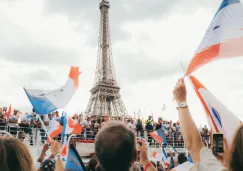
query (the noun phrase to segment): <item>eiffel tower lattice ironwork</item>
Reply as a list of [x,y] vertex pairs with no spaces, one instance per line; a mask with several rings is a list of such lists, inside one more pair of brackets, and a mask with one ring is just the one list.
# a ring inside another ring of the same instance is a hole
[[109,21],[109,11],[110,5],[107,0],[102,0],[99,6],[101,15],[100,16],[100,26],[99,37],[98,54],[96,70],[94,83],[93,87],[90,92],[91,92],[91,96],[87,107],[85,111],[86,115],[90,115],[92,117],[102,116],[117,117],[128,117],[128,114],[120,94],[120,88],[117,83],[113,62],[111,44],[110,38]]

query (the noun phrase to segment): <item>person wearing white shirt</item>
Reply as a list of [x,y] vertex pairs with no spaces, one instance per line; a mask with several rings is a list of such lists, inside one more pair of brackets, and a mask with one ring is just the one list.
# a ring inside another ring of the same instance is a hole
[[84,125],[85,128],[88,129],[86,128],[90,129],[91,127],[90,115],[89,117],[88,115],[87,120],[85,120]]
[[75,115],[71,118],[77,123],[79,123],[79,118],[78,114],[73,114]]
[[84,121],[84,126],[87,138],[91,138],[91,126],[90,115],[89,117],[88,115],[87,120]]
[[130,120],[127,121],[127,126],[131,129],[132,129],[132,125],[133,126],[131,122],[130,121]]
[[55,113],[54,111],[54,115],[52,119],[60,123],[61,119],[60,115],[59,117],[59,112],[57,110]]
[[18,128],[18,120],[19,118],[17,114],[18,114],[18,111],[16,110],[15,109],[13,115],[12,113],[9,119],[9,123],[8,123],[10,135],[11,134],[14,136],[16,136],[18,130],[17,126]]
[[20,128],[18,128],[26,133],[26,134],[29,133],[30,137],[30,145],[33,145],[33,133],[32,129],[30,125],[30,122],[34,120],[32,120],[32,115],[30,115],[27,113],[26,113],[22,115],[21,119],[21,123],[19,125]]

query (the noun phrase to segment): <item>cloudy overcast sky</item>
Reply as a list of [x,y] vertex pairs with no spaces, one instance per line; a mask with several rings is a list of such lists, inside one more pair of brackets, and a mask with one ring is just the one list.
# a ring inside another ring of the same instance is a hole
[[[99,8],[99,0],[7,0],[0,0],[0,96],[0,106],[12,104],[13,107],[24,111],[30,111],[31,106],[22,88],[23,87],[41,89],[54,89],[65,83],[71,65],[79,65],[83,73],[80,78],[80,84],[79,89],[66,108],[68,113],[80,112],[85,111],[90,95],[89,91],[93,84],[96,63],[100,13]],[[111,0],[110,19],[111,35],[114,63],[118,81],[121,88],[122,97],[128,111],[132,113],[140,108],[145,116],[152,110],[156,117],[160,115],[167,119],[178,120],[177,112],[172,101],[172,91],[177,79],[183,75],[183,71],[180,66],[180,62],[187,66],[222,0]],[[203,67],[194,73],[196,77],[238,116],[243,115],[242,109],[243,103],[243,58],[238,58],[213,62]],[[199,125],[206,122],[203,109],[191,86],[187,81],[188,93],[188,101],[193,116]],[[161,111],[163,104],[167,105],[167,111]]]

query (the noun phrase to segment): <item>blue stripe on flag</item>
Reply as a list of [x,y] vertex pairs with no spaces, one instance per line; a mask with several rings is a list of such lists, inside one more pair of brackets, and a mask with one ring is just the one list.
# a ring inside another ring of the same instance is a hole
[[86,171],[86,170],[85,166],[76,149],[71,143],[70,146],[70,147],[68,151],[68,155],[66,164],[65,169],[65,171]]
[[163,129],[160,129],[156,130],[157,134],[161,137],[163,138],[163,143],[166,144],[167,144],[166,138],[163,133],[162,130]]
[[65,135],[67,123],[67,117],[65,116],[63,120],[63,128],[62,135]]
[[31,103],[37,114],[48,114],[58,109],[57,108],[53,103],[52,103],[45,97],[41,97],[33,96],[28,93],[28,90],[24,89]]
[[162,148],[162,161],[166,161],[168,157],[163,147]]
[[224,0],[221,4],[215,16],[223,9],[232,4],[236,3],[240,3],[240,1],[238,0]]
[[214,115],[221,127],[222,129],[222,124],[220,115],[216,109],[212,108],[213,115]]

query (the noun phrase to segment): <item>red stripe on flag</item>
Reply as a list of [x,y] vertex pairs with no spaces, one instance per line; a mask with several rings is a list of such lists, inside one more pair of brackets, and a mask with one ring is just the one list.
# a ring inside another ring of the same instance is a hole
[[157,133],[151,132],[148,134],[155,139],[159,144],[162,144],[163,140],[163,138],[156,134]]
[[205,86],[202,85],[194,76],[190,76],[190,78],[194,86],[195,91],[199,98],[207,114],[210,118],[214,126],[216,132],[219,132],[219,129],[217,127],[216,123],[215,123],[210,111],[209,110],[206,104],[198,90],[200,89],[198,88],[205,88],[206,90]]
[[152,157],[156,159],[157,153],[158,152],[153,152]]
[[[63,127],[59,124],[58,128],[49,134],[48,139],[47,137],[47,142],[50,143],[52,138],[53,138],[62,133],[62,129]],[[51,139],[50,140],[50,138],[51,138]]]
[[220,48],[220,44],[216,44],[216,45],[211,46],[196,54],[195,55],[191,61],[187,70],[186,75],[190,74],[192,72],[202,65],[203,65],[211,61],[217,57],[218,57]]

